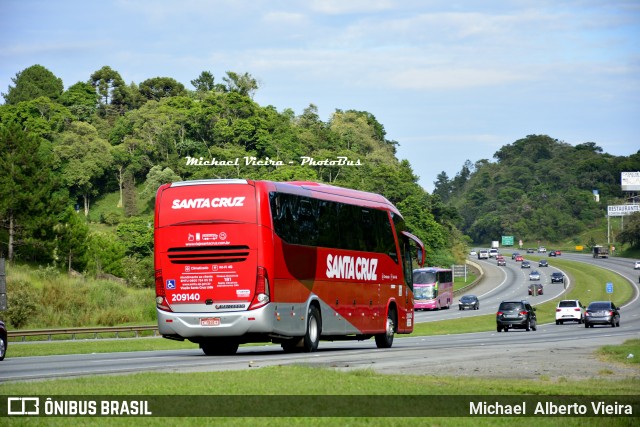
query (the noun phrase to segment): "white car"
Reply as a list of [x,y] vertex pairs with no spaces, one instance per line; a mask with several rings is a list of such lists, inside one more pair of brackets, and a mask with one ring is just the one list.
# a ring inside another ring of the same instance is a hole
[[491,258],[496,257],[499,253],[497,249],[492,248],[489,252],[489,257]]
[[489,257],[489,251],[485,250],[480,250],[477,255],[478,259],[488,259]]
[[640,269],[640,261],[635,261],[634,269]]
[[575,321],[579,323],[579,324],[584,322],[585,307],[581,304],[579,300],[562,300],[557,304],[555,319],[556,317],[556,325],[562,324],[566,321]]

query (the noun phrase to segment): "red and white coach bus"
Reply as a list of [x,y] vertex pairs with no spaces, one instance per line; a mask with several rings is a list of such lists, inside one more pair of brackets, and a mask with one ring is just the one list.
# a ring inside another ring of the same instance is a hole
[[294,182],[284,183],[244,180],[196,180],[162,185],[157,192],[155,213],[154,250],[156,297],[159,331],[164,338],[196,342],[206,355],[234,354],[242,342],[279,342],[285,351],[315,351],[320,340],[368,339],[374,337],[379,348],[391,348],[395,333],[411,333],[413,328],[412,257],[412,241],[417,245],[418,263],[424,264],[424,247],[419,239],[406,231],[403,219],[398,211],[384,196],[311,182]]

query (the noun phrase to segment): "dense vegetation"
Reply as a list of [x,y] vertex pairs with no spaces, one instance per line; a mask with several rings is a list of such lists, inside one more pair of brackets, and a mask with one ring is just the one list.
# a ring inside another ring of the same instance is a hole
[[[326,123],[321,120],[312,104],[299,116],[289,109],[279,112],[272,106],[260,106],[251,99],[259,85],[250,75],[228,72],[220,84],[206,71],[191,81],[192,91],[170,77],[157,77],[126,85],[118,72],[106,66],[65,90],[61,79],[39,64],[17,73],[0,108],[0,255],[12,260],[79,271],[96,277],[106,273],[126,279],[130,285],[143,287],[153,285],[152,246],[153,197],[159,185],[169,181],[208,178],[240,178],[277,180],[311,180],[383,194],[404,213],[409,229],[426,243],[429,263],[447,265],[464,255],[463,237],[452,224],[455,214],[417,185],[417,178],[408,162],[396,159],[396,141],[388,140],[383,126],[370,112],[337,110]],[[231,165],[198,166],[201,162],[231,162]],[[302,164],[303,156],[315,159],[315,164]]]
[[[39,64],[17,73],[0,109],[0,257],[15,261],[79,271],[94,276],[109,274],[125,279],[130,286],[148,287],[153,285],[152,247],[153,198],[159,185],[169,181],[208,178],[235,178],[318,181],[383,194],[403,212],[410,230],[426,243],[429,264],[448,265],[464,257],[467,241],[482,243],[507,235],[530,240],[556,241],[569,239],[603,221],[607,204],[624,202],[620,187],[620,171],[640,171],[640,153],[627,157],[608,156],[593,142],[572,146],[543,135],[531,135],[499,149],[494,161],[465,162],[460,173],[450,180],[444,172],[439,175],[433,196],[421,189],[409,162],[396,157],[397,142],[387,139],[384,127],[370,112],[337,109],[327,122],[321,121],[313,104],[297,115],[291,110],[278,111],[272,106],[261,106],[251,99],[259,85],[251,75],[228,71],[220,83],[206,70],[191,81],[192,90],[169,77],[157,77],[126,85],[118,72],[105,65],[83,81],[65,88],[61,79]],[[640,245],[640,226],[628,226],[619,241]],[[600,190],[600,204],[593,200],[592,189]],[[316,163],[304,164],[302,158],[313,158]],[[219,162],[214,167],[203,162]]]
[[[607,205],[628,203],[620,186],[621,172],[640,171],[640,152],[627,157],[607,155],[593,141],[573,146],[544,135],[530,135],[501,148],[494,154],[495,162],[481,160],[473,164],[468,160],[459,173],[452,180],[443,172],[438,176],[434,193],[460,213],[459,228],[475,242],[486,242],[499,239],[502,235],[512,235],[527,241],[539,240],[553,242],[576,238],[580,233],[603,222]],[[623,235],[617,236],[620,242],[638,246],[640,239],[631,224],[640,222],[638,215],[633,215]],[[598,190],[600,198],[599,203],[595,200],[593,190]],[[582,244],[591,243],[575,241]]]

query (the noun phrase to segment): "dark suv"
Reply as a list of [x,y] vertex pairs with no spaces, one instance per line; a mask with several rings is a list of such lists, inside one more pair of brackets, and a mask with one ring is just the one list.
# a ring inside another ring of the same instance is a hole
[[564,277],[563,273],[559,272],[553,272],[551,275],[551,283],[557,282],[564,283]]
[[537,319],[535,310],[528,301],[523,300],[521,301],[502,301],[496,314],[497,332],[501,332],[503,329],[506,333],[510,328],[519,329],[524,329],[528,331],[537,329]]

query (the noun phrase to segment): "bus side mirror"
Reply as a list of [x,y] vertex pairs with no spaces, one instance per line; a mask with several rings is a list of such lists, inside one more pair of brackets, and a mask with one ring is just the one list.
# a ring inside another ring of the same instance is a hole
[[417,259],[420,266],[423,266],[424,264],[424,253],[422,249],[421,248],[417,248]]

